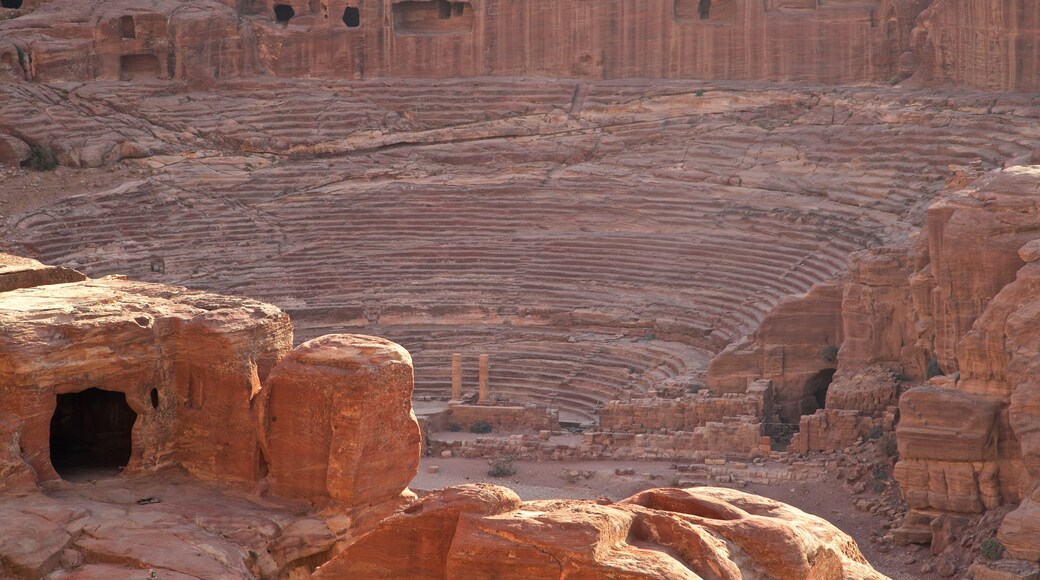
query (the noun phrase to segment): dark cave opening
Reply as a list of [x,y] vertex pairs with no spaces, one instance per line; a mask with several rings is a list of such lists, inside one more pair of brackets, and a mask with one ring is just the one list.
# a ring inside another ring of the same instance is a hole
[[116,475],[129,462],[132,446],[132,431],[137,415],[129,406],[123,393],[92,388],[81,392],[58,395],[56,408],[50,424],[50,454],[53,467],[63,479],[74,479],[79,475]]
[[346,7],[343,16],[343,21],[346,26],[350,28],[355,28],[360,26],[360,12],[358,7]]
[[285,4],[278,4],[273,7],[276,21],[282,23],[288,23],[295,15],[295,10],[291,5]]
[[810,378],[807,384],[806,391],[812,393],[816,404],[816,408],[811,410],[807,414],[814,413],[816,410],[825,408],[827,392],[837,369],[829,368],[821,370]]

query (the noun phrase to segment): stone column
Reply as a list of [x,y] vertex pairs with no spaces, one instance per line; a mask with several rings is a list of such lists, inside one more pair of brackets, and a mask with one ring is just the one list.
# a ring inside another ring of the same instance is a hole
[[451,375],[452,379],[451,390],[451,401],[460,401],[462,397],[461,358],[461,354],[456,353],[451,355]]
[[488,375],[488,362],[489,358],[487,354],[481,354],[479,357],[479,392],[478,403],[482,404],[486,404],[490,402],[489,398]]

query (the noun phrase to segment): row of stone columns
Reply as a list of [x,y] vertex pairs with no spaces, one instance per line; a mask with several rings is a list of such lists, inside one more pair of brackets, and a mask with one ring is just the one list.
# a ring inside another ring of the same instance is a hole
[[[489,357],[486,353],[479,355],[479,379],[478,404],[484,404],[489,403],[488,369]],[[462,397],[462,367],[461,363],[462,355],[458,353],[452,354],[452,382],[451,399],[454,401],[460,401]]]

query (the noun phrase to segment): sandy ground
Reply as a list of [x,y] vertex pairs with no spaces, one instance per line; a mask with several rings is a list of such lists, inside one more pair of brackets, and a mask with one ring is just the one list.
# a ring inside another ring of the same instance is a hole
[[[421,460],[420,471],[410,487],[420,493],[452,485],[481,482],[494,483],[512,488],[525,500],[556,498],[592,499],[604,497],[619,500],[645,489],[672,486],[679,473],[667,462],[632,462],[600,461],[565,462],[543,461],[515,461],[516,475],[504,478],[494,478],[487,475],[489,461],[485,459],[427,457]],[[876,569],[896,580],[905,580],[936,577],[920,573],[921,563],[931,555],[925,546],[889,546],[872,541],[872,537],[884,534],[879,518],[855,508],[854,501],[858,496],[841,483],[828,480],[791,482],[779,486],[750,484],[742,490],[782,501],[827,520],[854,538],[865,556]],[[615,476],[615,468],[635,469],[636,474],[631,476]],[[429,466],[436,466],[439,473],[429,473]]]

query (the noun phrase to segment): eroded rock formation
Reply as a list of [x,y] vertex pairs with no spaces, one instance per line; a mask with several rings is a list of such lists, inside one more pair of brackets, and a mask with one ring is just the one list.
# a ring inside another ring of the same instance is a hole
[[[275,495],[361,507],[396,502],[417,470],[419,432],[411,407],[412,366],[405,350],[385,340],[351,335],[329,335],[292,349],[290,318],[273,306],[254,301],[111,277],[88,281],[78,272],[5,256],[0,281],[8,290],[0,293],[0,372],[5,413],[3,424],[4,456],[0,489],[26,491],[59,478],[59,462],[71,472],[87,466],[76,462],[96,459],[101,465],[137,475],[179,466],[198,479],[246,488],[265,480]],[[71,447],[86,442],[93,452]],[[103,456],[89,455],[104,447]]]
[[735,578],[758,577],[820,579],[828,578],[883,578],[869,567],[851,538],[823,520],[772,500],[723,488],[659,489],[646,491],[617,503],[572,500],[522,501],[510,489],[483,484],[444,488],[408,506],[350,544],[315,573],[315,578],[376,577],[445,579],[502,575],[527,578]]
[[[971,515],[1022,502],[1005,520],[999,535],[1012,556],[1036,560],[1040,554],[1036,524],[1037,456],[1037,348],[1036,327],[1040,223],[1040,165],[1013,165],[972,179],[951,179],[948,191],[928,208],[922,235],[897,244],[853,255],[849,273],[837,283],[845,288],[837,312],[843,323],[843,344],[836,354],[837,372],[827,394],[825,410],[802,419],[796,450],[839,448],[867,434],[866,416],[878,420],[898,399],[898,442],[900,459],[894,470],[911,512],[896,539],[927,542],[931,537],[929,522],[939,513]],[[711,364],[714,369],[729,368],[736,353],[726,350]],[[764,348],[761,330],[740,348],[751,352]],[[775,378],[763,370],[753,377]],[[901,391],[928,378],[928,384]]]

